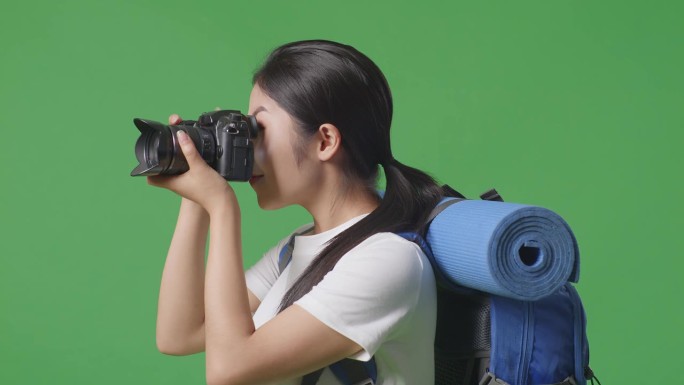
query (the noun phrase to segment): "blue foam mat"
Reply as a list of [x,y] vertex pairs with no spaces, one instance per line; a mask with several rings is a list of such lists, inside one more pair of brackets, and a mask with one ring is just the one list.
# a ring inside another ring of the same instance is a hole
[[455,284],[497,295],[522,300],[537,300],[555,292],[567,281],[576,282],[579,278],[579,252],[575,237],[567,223],[557,214],[550,210],[539,207],[512,203],[472,200],[465,200],[448,207],[434,219],[426,236],[436,262],[447,277]]

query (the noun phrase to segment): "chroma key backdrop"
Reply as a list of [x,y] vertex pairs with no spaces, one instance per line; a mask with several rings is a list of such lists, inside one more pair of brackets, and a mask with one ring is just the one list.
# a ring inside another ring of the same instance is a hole
[[[181,199],[172,193],[146,185],[145,179],[128,175],[137,164],[133,151],[138,132],[131,121],[137,117],[163,121],[173,112],[190,119],[218,107],[247,111],[252,74],[271,49],[287,41],[327,38],[352,45],[371,57],[386,74],[394,95],[393,145],[396,159],[427,171],[471,198],[495,186],[507,201],[538,205],[556,211],[570,224],[579,242],[582,275],[577,286],[587,310],[592,367],[603,384],[684,383],[681,348],[684,344],[682,298],[683,219],[684,31],[682,3],[619,1],[339,1],[165,1],[5,1],[0,14],[0,113],[3,119],[0,160],[0,385],[204,384],[204,354],[177,358],[159,353],[155,345],[156,306],[162,268]],[[301,208],[261,211],[248,184],[234,183],[242,209],[245,263],[249,267],[270,246],[309,219]]]

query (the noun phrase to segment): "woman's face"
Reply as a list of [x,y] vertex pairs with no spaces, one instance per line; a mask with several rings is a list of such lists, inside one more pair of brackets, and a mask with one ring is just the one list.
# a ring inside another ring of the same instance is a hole
[[292,117],[273,100],[263,92],[259,86],[255,85],[250,95],[249,114],[255,116],[261,128],[259,133],[254,143],[254,163],[253,176],[250,180],[250,184],[257,194],[259,206],[264,209],[276,209],[292,204],[299,204],[305,206],[311,197],[316,197],[315,188],[319,170],[312,161],[311,146],[305,146],[306,152],[298,166],[294,148],[301,139],[297,132],[296,124]]

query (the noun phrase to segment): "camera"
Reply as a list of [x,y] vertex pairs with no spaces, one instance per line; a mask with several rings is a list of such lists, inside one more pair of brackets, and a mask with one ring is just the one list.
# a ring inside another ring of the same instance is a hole
[[140,132],[135,147],[135,152],[139,165],[131,172],[131,176],[152,175],[173,175],[185,173],[189,167],[180,147],[176,135],[179,130],[183,130],[192,140],[202,158],[226,180],[247,181],[252,176],[253,162],[253,139],[258,135],[258,126],[255,116],[245,115],[236,110],[220,110],[201,114],[197,121],[187,120],[175,125],[167,125],[151,120],[135,118],[133,122]]

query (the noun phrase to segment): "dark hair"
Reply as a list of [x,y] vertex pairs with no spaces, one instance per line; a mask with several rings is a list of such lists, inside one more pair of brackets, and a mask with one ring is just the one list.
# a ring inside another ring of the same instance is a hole
[[386,179],[386,191],[377,208],[361,220],[333,238],[307,268],[285,295],[280,306],[281,312],[311,290],[336,264],[347,252],[372,235],[380,232],[423,231],[428,216],[442,196],[442,191],[433,178],[421,171],[402,164],[393,158],[390,143],[390,130],[393,108],[392,98],[388,83],[379,68],[366,56],[350,46],[323,40],[311,40],[286,44],[274,50],[254,75],[253,82],[290,114],[298,125],[304,140],[314,134],[323,123],[334,124],[341,133],[346,165],[346,175],[363,183],[371,193],[377,194],[375,189],[379,165],[383,166]]

